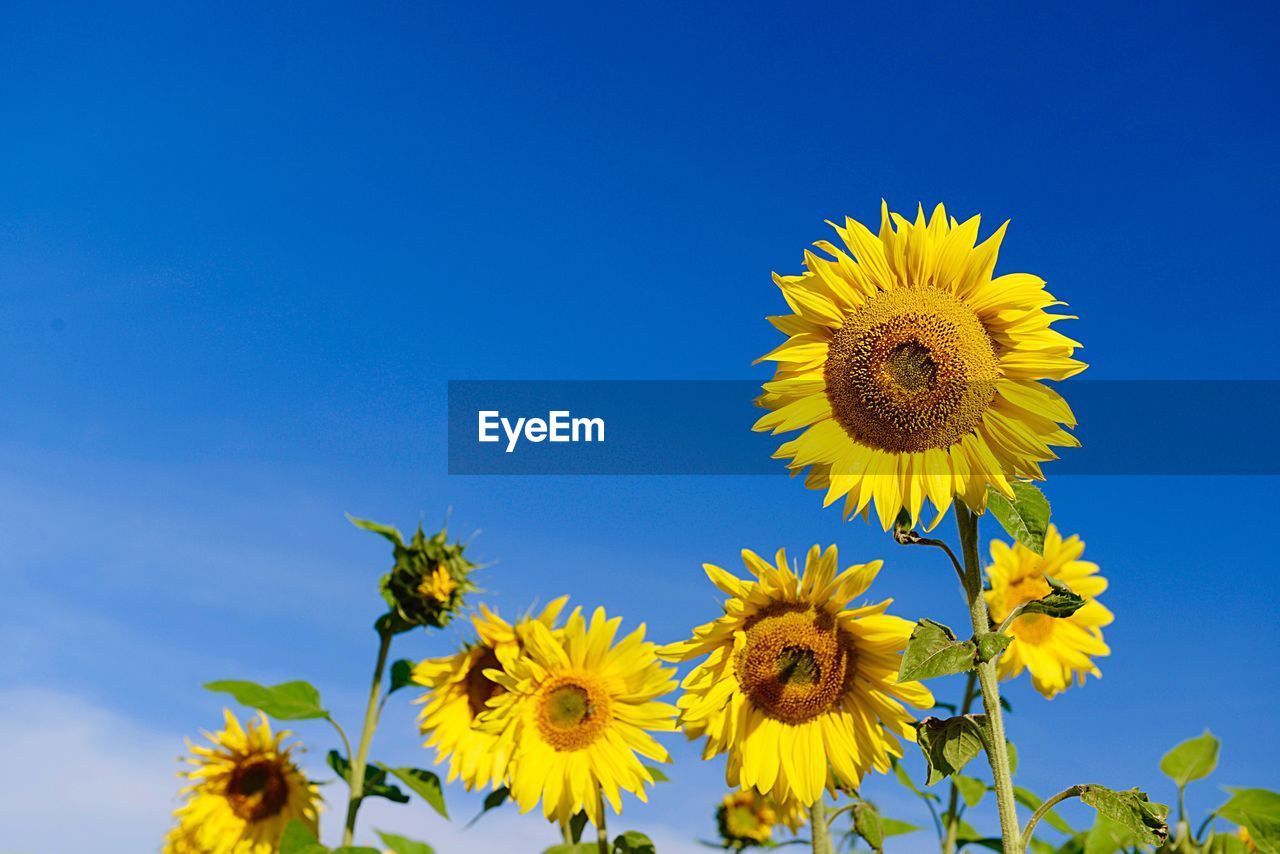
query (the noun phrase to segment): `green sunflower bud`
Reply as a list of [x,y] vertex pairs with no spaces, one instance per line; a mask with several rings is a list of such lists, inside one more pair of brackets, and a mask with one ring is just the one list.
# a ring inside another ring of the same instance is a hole
[[464,544],[448,542],[446,528],[428,537],[420,526],[408,544],[396,528],[369,521],[348,517],[356,526],[382,535],[393,544],[394,566],[380,579],[380,590],[389,607],[389,612],[378,621],[378,630],[400,633],[418,626],[444,627],[461,608],[464,595],[474,589],[469,576],[475,565],[464,557]]

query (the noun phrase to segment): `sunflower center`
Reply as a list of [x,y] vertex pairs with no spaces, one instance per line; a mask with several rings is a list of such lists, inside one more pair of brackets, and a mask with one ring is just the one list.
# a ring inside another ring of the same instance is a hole
[[540,691],[535,706],[538,729],[544,740],[558,751],[575,751],[586,747],[602,735],[610,720],[610,707],[608,695],[594,678],[583,675],[567,675],[550,680]]
[[488,701],[504,691],[501,686],[484,675],[484,670],[501,668],[500,663],[493,648],[487,646],[482,655],[472,664],[465,677],[465,686],[469,708],[473,718],[485,711]]
[[902,288],[879,293],[847,318],[830,343],[825,373],[827,393],[835,418],[852,438],[872,448],[898,453],[947,448],[977,427],[993,398],[999,373],[993,342],[975,313],[958,298],[935,289]]
[[767,715],[788,724],[799,724],[819,716],[835,707],[853,676],[855,660],[852,640],[839,631],[832,616],[823,611],[796,605],[784,604],[763,611],[746,624],[745,641],[735,653],[734,668],[739,683],[751,701]]
[[288,799],[288,783],[280,763],[271,759],[258,757],[237,765],[231,773],[226,786],[226,798],[233,813],[238,817],[248,822],[262,821],[281,812]]

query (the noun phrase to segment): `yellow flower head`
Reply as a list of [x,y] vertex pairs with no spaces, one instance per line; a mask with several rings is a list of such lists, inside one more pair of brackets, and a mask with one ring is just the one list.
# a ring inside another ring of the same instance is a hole
[[957,224],[940,204],[926,223],[922,208],[913,223],[883,207],[878,236],[852,218],[836,230],[845,248],[821,240],[814,245],[830,257],[805,252],[805,274],[773,277],[794,314],[769,318],[789,339],[761,359],[777,362],[776,374],[756,403],[772,411],[757,421],[756,431],[804,431],[775,451],[795,473],[809,467],[807,486],[826,491],[825,506],[843,498],[846,516],[867,512],[872,502],[886,530],[904,507],[915,525],[927,497],[941,516],[957,496],[976,512],[983,512],[989,485],[1011,497],[1010,477],[1042,478],[1039,463],[1057,458],[1049,446],[1076,446],[1078,442],[1059,425],[1075,426],[1074,416],[1062,397],[1039,381],[1065,379],[1086,367],[1071,357],[1078,344],[1050,327],[1063,316],[1045,311],[1058,303],[1040,278],[1022,272],[992,277],[1005,225],[976,247],[979,217]]
[[421,733],[429,736],[424,746],[436,750],[435,765],[449,759],[448,782],[460,778],[468,790],[502,785],[506,777],[506,757],[500,756],[495,749],[497,737],[473,727],[475,720],[484,710],[489,700],[504,690],[484,673],[487,669],[500,667],[520,654],[531,624],[537,622],[554,631],[554,623],[569,598],[565,596],[554,600],[535,617],[526,617],[513,626],[481,603],[479,613],[472,616],[478,640],[454,655],[424,660],[413,669],[413,681],[428,688],[416,702],[423,705],[418,720]]
[[716,813],[717,826],[724,847],[738,850],[754,846],[765,846],[772,841],[774,826],[783,825],[794,831],[807,821],[806,810],[794,799],[781,804],[762,795],[753,789],[742,789],[726,796],[721,802]]
[[1000,678],[1014,678],[1025,669],[1029,671],[1035,688],[1050,699],[1076,682],[1083,684],[1087,673],[1099,678],[1102,674],[1091,658],[1110,654],[1100,628],[1113,622],[1113,614],[1095,599],[1108,587],[1096,564],[1080,560],[1085,546],[1077,535],[1064,540],[1055,526],[1050,525],[1045,537],[1043,557],[1019,543],[1010,546],[1000,541],[991,542],[992,565],[986,569],[992,588],[985,594],[992,619],[999,624],[1017,605],[1042,598],[1050,592],[1046,574],[1062,582],[1086,600],[1086,604],[1068,618],[1055,618],[1040,614],[1025,614],[1016,618],[1010,628],[1013,641],[997,661]]
[[667,751],[649,733],[674,730],[675,707],[655,700],[674,690],[673,672],[658,662],[654,643],[644,641],[644,625],[614,645],[621,618],[607,619],[604,610],[597,607],[588,626],[578,608],[570,615],[559,641],[543,623],[531,623],[523,655],[502,662],[502,669],[485,671],[505,690],[492,699],[477,726],[497,736],[494,753],[511,757],[509,780],[511,795],[525,813],[540,801],[546,818],[565,823],[577,812],[585,811],[593,824],[600,825],[602,796],[618,814],[621,810],[620,791],[630,792],[646,802],[645,784],[655,781],[639,757],[662,762],[670,761]]
[[225,711],[226,728],[215,734],[205,734],[213,747],[187,744],[193,755],[188,761],[194,768],[181,773],[190,783],[183,791],[187,799],[175,812],[178,823],[167,835],[164,854],[272,854],[287,824],[296,818],[315,832],[320,807],[317,788],[307,780],[290,756],[292,748],[282,745],[288,732],[273,733],[265,716],[250,720],[246,730],[229,709]]
[[903,755],[898,736],[914,741],[915,731],[903,701],[921,709],[933,706],[932,694],[918,682],[898,683],[899,655],[909,639],[913,624],[884,613],[892,600],[849,609],[845,606],[868,589],[882,565],[877,561],[839,571],[835,545],[822,552],[816,545],[809,551],[802,576],[789,568],[784,550],[778,551],[774,566],[747,549],[741,554],[754,580],[743,580],[714,565],[703,566],[714,585],[728,595],[723,616],[694,630],[694,638],[662,648],[662,656],[680,661],[707,656],[683,681],[684,692],[678,703],[681,724],[689,738],[707,736],[704,758],[728,752],[727,778],[730,785],[754,788],[778,801],[795,799],[805,808],[818,799],[829,783],[856,787],[868,770],[889,771],[891,758]]

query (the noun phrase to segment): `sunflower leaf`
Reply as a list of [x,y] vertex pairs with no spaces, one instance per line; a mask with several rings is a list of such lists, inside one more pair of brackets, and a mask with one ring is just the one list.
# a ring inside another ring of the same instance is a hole
[[1260,851],[1269,852],[1280,850],[1280,793],[1258,788],[1249,789],[1231,788],[1232,797],[1214,813],[1245,828]]
[[279,854],[328,854],[329,849],[318,842],[316,835],[301,821],[293,818],[285,827],[278,844]]
[[972,808],[978,805],[983,798],[988,789],[987,784],[979,779],[960,774],[954,774],[951,781],[957,788],[966,805]]
[[1043,577],[1050,587],[1050,593],[1040,599],[1025,603],[1021,609],[1020,614],[1042,614],[1056,618],[1068,618],[1087,602],[1084,598],[1074,592],[1066,585],[1046,573]]
[[202,687],[212,692],[229,694],[242,705],[259,710],[268,716],[283,720],[302,720],[328,717],[328,713],[321,704],[319,691],[306,681],[293,681],[266,687],[250,681],[222,680],[207,683]]
[[977,634],[975,638],[977,661],[984,662],[992,660],[1007,648],[1013,639],[1007,635],[996,632]]
[[1185,787],[1189,782],[1207,777],[1216,767],[1218,762],[1220,742],[1206,729],[1203,734],[1183,742],[1173,748],[1160,761],[1160,770],[1180,787]]
[[959,771],[983,749],[983,734],[986,724],[984,715],[966,715],[943,720],[933,717],[927,717],[916,724],[917,738],[928,767],[927,786],[932,786],[940,780]]
[[509,797],[510,793],[508,787],[502,786],[489,793],[485,798],[482,805],[481,811],[472,818],[465,827],[468,828],[475,824],[485,813],[502,805]]
[[393,775],[426,801],[438,814],[447,819],[449,818],[439,777],[432,772],[421,769],[404,767],[394,768],[378,765],[380,769]]
[[402,836],[380,831],[376,831],[383,844],[394,854],[434,854],[434,849],[428,844],[408,839]]
[[1011,500],[993,488],[989,488],[987,506],[1007,533],[1036,554],[1043,554],[1044,540],[1050,518],[1051,510],[1048,500],[1038,488],[1028,482],[1016,481],[1010,484],[1015,497]]
[[881,816],[881,822],[884,836],[888,837],[908,834],[921,830],[921,827],[900,820]]
[[973,641],[958,641],[951,629],[944,625],[928,619],[921,619],[913,629],[902,656],[898,676],[898,682],[914,681],[965,672],[974,668],[977,648]]
[[407,659],[400,659],[393,662],[390,672],[390,681],[387,696],[399,690],[413,684],[412,674],[414,667],[414,662]]
[[854,832],[860,837],[876,852],[882,852],[885,835],[882,819],[874,806],[866,801],[858,801],[853,808],[853,824]]
[[[386,782],[387,768],[372,763],[365,767],[362,797],[380,797],[398,803],[409,803],[410,797],[396,786]],[[350,786],[350,763],[337,750],[331,750],[327,755],[327,764]]]
[[625,831],[614,839],[612,851],[616,854],[655,854],[656,850],[655,846],[648,836],[638,831]]
[[1146,794],[1136,789],[1118,791],[1092,784],[1080,786],[1080,797],[1083,802],[1092,807],[1102,816],[1116,823],[1132,833],[1140,844],[1160,845],[1167,839],[1169,831],[1165,819],[1169,809],[1164,805],[1151,802]]

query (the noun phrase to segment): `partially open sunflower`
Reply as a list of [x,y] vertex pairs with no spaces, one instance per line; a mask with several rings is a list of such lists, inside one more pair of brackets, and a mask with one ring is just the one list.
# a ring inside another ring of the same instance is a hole
[[925,709],[934,705],[931,693],[919,683],[897,681],[900,654],[909,639],[913,623],[884,613],[892,600],[850,608],[849,603],[866,592],[882,565],[879,561],[838,571],[836,546],[822,552],[816,545],[808,553],[804,572],[798,576],[788,565],[785,551],[780,550],[773,565],[747,549],[741,554],[754,580],[743,580],[716,566],[703,566],[714,585],[728,595],[723,616],[694,630],[693,638],[661,648],[662,656],[678,662],[706,656],[685,678],[679,702],[680,722],[689,738],[706,737],[704,759],[727,752],[727,780],[730,785],[753,788],[781,803],[794,799],[807,809],[828,786],[857,786],[869,770],[888,772],[891,758],[903,755],[899,737],[915,740],[912,718],[902,703]]
[[807,486],[825,491],[826,506],[843,498],[846,516],[867,511],[871,503],[886,530],[904,507],[916,524],[926,497],[942,516],[957,496],[976,512],[984,510],[988,486],[1012,497],[1010,478],[1042,478],[1040,463],[1057,458],[1051,447],[1079,444],[1061,425],[1074,426],[1075,418],[1063,398],[1040,381],[1067,379],[1086,367],[1071,356],[1079,344],[1050,327],[1065,316],[1046,311],[1058,303],[1040,278],[1021,272],[992,277],[1005,226],[978,245],[979,217],[958,224],[940,204],[926,222],[922,207],[913,223],[883,206],[878,236],[853,219],[835,229],[844,247],[821,240],[814,245],[828,257],[805,251],[806,272],[798,276],[773,276],[793,314],[768,318],[789,339],[760,359],[777,363],[776,373],[756,402],[771,411],[756,422],[756,431],[804,431],[775,452],[796,473],[808,467]]

